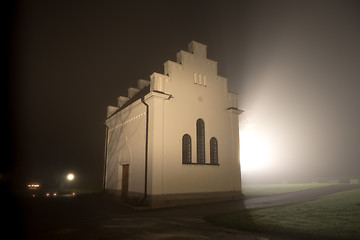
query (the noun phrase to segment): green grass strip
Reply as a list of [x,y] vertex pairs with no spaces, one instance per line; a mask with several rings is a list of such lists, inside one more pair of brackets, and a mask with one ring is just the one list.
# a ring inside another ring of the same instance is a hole
[[248,210],[224,214],[209,217],[205,218],[212,223],[226,227],[235,229],[260,232],[273,233],[301,237],[305,239],[360,239],[360,188],[326,196],[313,201],[284,206],[268,208],[264,209]]

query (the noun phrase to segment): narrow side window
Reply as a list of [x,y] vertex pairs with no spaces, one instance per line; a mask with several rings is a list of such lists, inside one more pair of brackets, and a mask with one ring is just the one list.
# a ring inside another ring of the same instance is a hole
[[197,136],[196,134],[197,140],[196,138],[197,144],[197,163],[203,164],[204,162],[205,164],[205,129],[204,122],[202,119],[198,119],[196,123],[196,128]]
[[182,138],[182,164],[191,163],[191,138],[188,134],[184,134]]
[[210,140],[210,163],[213,164],[218,164],[218,143],[216,138],[212,137]]

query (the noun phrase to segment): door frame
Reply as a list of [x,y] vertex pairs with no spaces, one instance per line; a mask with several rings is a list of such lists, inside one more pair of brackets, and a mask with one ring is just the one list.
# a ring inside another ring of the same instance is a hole
[[122,181],[121,196],[123,197],[127,197],[128,195],[129,179],[129,164],[125,164],[123,165],[122,166]]

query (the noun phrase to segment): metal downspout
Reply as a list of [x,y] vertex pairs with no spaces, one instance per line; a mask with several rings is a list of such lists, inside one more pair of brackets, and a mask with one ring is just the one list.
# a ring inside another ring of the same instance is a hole
[[144,97],[144,96],[141,97],[141,101],[146,107],[146,131],[145,148],[145,178],[144,195],[144,199],[142,200],[146,201],[147,199],[147,184],[148,166],[148,130],[149,112],[149,105],[145,102]]

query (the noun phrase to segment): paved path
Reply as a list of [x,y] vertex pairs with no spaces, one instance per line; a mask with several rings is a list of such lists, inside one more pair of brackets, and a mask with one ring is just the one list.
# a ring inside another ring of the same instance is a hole
[[327,195],[334,193],[352,189],[360,188],[360,184],[355,184],[353,185],[332,185],[324,187],[308,189],[300,191],[273,195],[245,199],[244,204],[247,209],[260,208],[293,203],[312,200]]
[[301,191],[286,193],[264,196],[254,196],[247,198],[244,200],[233,200],[224,202],[206,203],[197,205],[185,206],[163,209],[158,209],[141,211],[134,213],[135,215],[150,216],[173,216],[202,217],[222,213],[240,210],[274,206],[294,203],[311,200],[330,194],[360,187],[359,183],[355,185],[334,185],[323,187],[303,190]]
[[[56,209],[58,211],[50,214],[46,210],[35,213],[43,215],[36,215],[36,220],[43,219],[35,223],[31,239],[85,239],[89,240],[96,239],[123,239],[156,240],[179,239],[193,240],[204,239],[218,239],[227,240],[231,239],[254,240],[289,240],[289,238],[278,236],[273,236],[268,234],[252,233],[228,229],[212,225],[204,221],[202,217],[225,212],[240,210],[247,208],[255,208],[279,205],[314,199],[329,194],[354,188],[359,188],[360,185],[339,185],[301,191],[297,192],[258,197],[254,197],[248,198],[243,201],[231,201],[178,207],[163,209],[152,209],[139,211],[120,205],[117,200],[106,197],[95,197],[72,199],[76,201],[54,202],[47,202],[47,208],[52,210]],[[37,207],[41,208],[44,204],[42,203]]]

